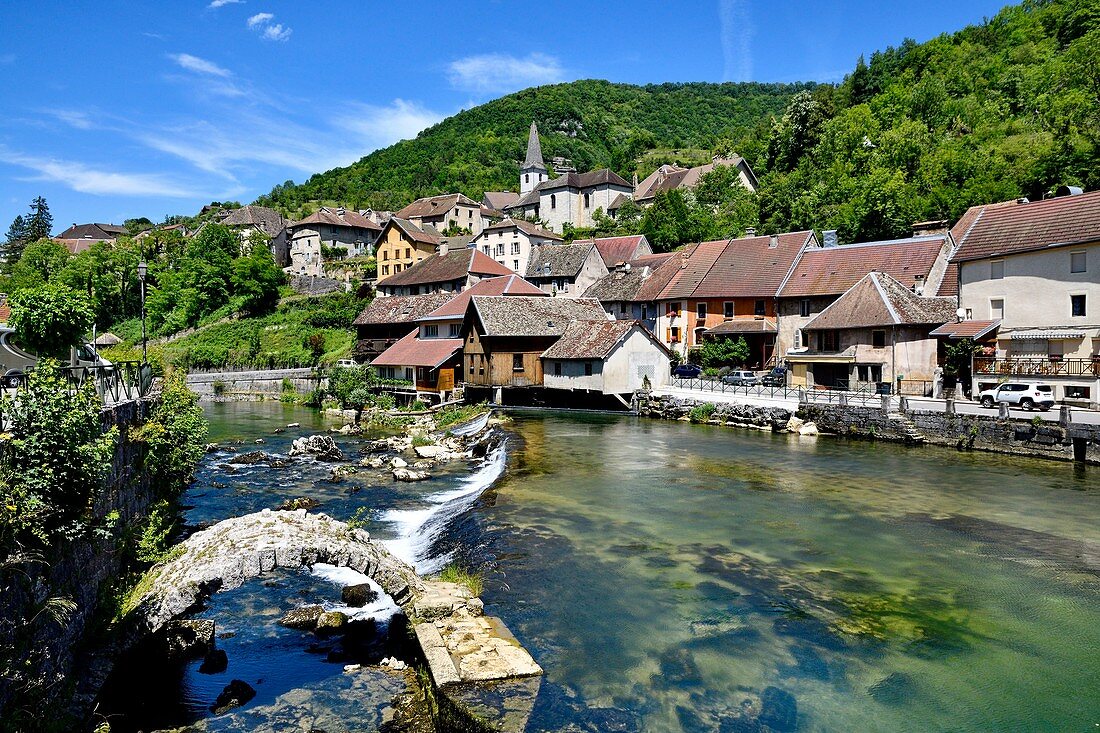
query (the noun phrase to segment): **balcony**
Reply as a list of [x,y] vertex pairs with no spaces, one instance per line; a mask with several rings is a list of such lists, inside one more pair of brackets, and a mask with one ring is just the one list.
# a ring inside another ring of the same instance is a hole
[[1005,358],[975,357],[973,361],[973,374],[978,375],[1060,377],[1083,377],[1091,379],[1100,377],[1100,359],[1064,358]]

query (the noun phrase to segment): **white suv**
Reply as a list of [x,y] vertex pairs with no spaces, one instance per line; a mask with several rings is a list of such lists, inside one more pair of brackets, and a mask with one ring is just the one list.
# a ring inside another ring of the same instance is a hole
[[1045,412],[1055,405],[1052,387],[1046,384],[1024,383],[1003,383],[992,389],[982,391],[979,395],[979,400],[983,407],[991,408],[998,403],[1006,403],[1030,410],[1037,407]]

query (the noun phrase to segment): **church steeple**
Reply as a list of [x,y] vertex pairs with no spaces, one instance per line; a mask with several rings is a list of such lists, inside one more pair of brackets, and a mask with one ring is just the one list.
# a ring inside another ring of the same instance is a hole
[[523,195],[531,191],[538,185],[548,179],[547,169],[544,163],[536,123],[532,122],[530,128],[526,157],[521,168],[520,183],[520,194]]

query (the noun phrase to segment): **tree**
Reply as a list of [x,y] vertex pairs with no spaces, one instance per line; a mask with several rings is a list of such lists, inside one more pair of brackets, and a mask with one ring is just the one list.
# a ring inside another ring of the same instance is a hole
[[68,359],[70,349],[81,342],[93,323],[93,310],[89,299],[85,294],[67,287],[48,284],[38,287],[16,291],[11,298],[11,316],[8,324],[15,330],[17,342],[23,347],[43,357],[54,357],[64,360]]
[[26,245],[19,259],[12,268],[12,289],[33,287],[45,284],[58,277],[68,264],[71,256],[67,248],[57,241],[50,239],[41,239]]
[[745,363],[749,355],[749,348],[744,337],[740,337],[736,340],[725,338],[704,341],[699,350],[700,354],[701,365],[708,368],[715,368],[723,366],[737,366]]
[[3,256],[5,268],[10,271],[11,266],[18,260],[23,247],[27,240],[27,229],[25,221],[22,215],[17,215],[10,226],[7,232],[3,246]]
[[35,198],[30,205],[30,213],[26,220],[26,234],[25,241],[29,242],[51,237],[53,218],[45,199],[41,196]]
[[279,296],[279,289],[285,280],[285,275],[275,262],[269,248],[268,241],[261,233],[254,231],[250,237],[250,252],[248,256],[239,258],[233,263],[232,285],[234,296],[242,299],[241,309],[252,314],[264,313],[273,309],[278,302]]

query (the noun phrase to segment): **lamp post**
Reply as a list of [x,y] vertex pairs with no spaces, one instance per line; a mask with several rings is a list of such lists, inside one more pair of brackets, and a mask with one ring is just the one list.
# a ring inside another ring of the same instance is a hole
[[146,294],[146,279],[148,267],[146,262],[143,260],[138,263],[137,270],[138,277],[141,285],[141,307],[142,329],[142,344],[143,364],[147,362],[146,312],[146,308],[145,304]]

